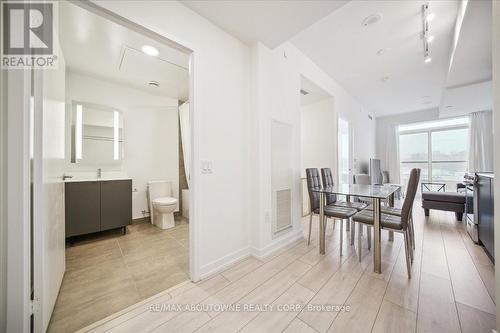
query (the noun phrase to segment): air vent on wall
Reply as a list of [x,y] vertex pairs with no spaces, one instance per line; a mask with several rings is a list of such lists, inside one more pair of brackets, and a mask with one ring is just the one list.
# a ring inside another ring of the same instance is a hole
[[289,189],[276,190],[276,219],[275,232],[279,232],[288,228],[291,227],[291,210],[292,206],[291,201],[291,190]]
[[302,95],[307,95],[310,93],[308,91],[301,89],[300,92]]

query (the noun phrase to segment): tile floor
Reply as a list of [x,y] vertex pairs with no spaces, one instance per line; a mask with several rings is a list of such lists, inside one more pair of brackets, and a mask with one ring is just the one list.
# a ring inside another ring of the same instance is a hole
[[114,230],[79,238],[73,245],[66,248],[66,270],[62,284],[49,327],[49,332],[72,332],[189,279],[188,236],[188,225],[184,219],[176,217],[176,227],[168,230],[161,230],[147,222],[129,225],[127,235],[122,235],[121,230]]
[[[431,217],[425,217],[421,208],[415,205],[416,247],[411,279],[407,278],[403,243],[401,235],[397,233],[393,242],[388,241],[386,232],[382,231],[382,274],[373,274],[373,252],[367,250],[366,241],[363,242],[363,257],[360,263],[353,247],[344,241],[343,257],[339,255],[339,223],[334,230],[330,221],[328,226],[326,255],[318,254],[318,221],[315,217],[311,245],[303,239],[265,258],[250,257],[211,277],[196,283],[190,282],[166,291],[86,328],[82,332],[301,332],[320,333],[329,332],[437,332],[490,333],[495,326],[495,303],[494,266],[481,248],[473,243],[460,222],[456,221],[453,213],[431,211]],[[283,304],[340,305],[349,306],[349,311],[255,311],[251,312],[183,311],[152,311],[157,304],[171,305],[212,304]],[[304,235],[307,231],[307,218],[304,218]]]

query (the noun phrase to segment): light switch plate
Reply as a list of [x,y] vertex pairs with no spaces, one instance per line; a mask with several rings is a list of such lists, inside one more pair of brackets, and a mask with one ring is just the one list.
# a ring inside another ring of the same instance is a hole
[[210,161],[204,160],[202,161],[201,162],[201,170],[202,174],[212,174],[213,172],[212,166],[212,162]]

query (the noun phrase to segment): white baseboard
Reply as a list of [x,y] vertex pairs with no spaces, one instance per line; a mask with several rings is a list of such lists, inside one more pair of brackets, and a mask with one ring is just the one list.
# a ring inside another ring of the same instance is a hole
[[250,250],[249,246],[245,248],[241,249],[234,252],[221,258],[211,262],[205,265],[200,268],[200,279],[204,279],[221,271],[235,263],[250,256],[251,256]]
[[259,249],[252,247],[250,253],[255,257],[259,259],[263,258],[280,249],[281,248],[286,246],[302,238],[303,238],[303,232],[300,228],[300,230],[296,230],[274,240],[269,244],[263,248]]
[[253,256],[259,259],[263,258],[280,249],[304,237],[301,229],[289,233],[281,237],[274,240],[269,244],[261,249],[257,249],[252,247],[243,248],[221,258],[213,261],[201,267],[200,272],[200,279],[204,279],[220,272],[237,262],[242,260],[248,257]]

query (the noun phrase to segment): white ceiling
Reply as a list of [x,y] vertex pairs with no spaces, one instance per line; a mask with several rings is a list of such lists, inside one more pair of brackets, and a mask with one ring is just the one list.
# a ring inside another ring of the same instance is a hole
[[464,114],[476,111],[491,110],[493,102],[492,87],[492,5],[492,1],[469,1],[466,8],[452,60],[446,84],[447,88],[443,95],[440,107],[440,117]]
[[492,1],[469,1],[466,8],[465,15],[463,20],[457,45],[454,54],[447,82],[447,87],[454,87],[460,85],[468,84],[491,79],[492,75]]
[[[61,2],[59,18],[61,45],[68,70],[89,75],[106,80],[144,90],[150,93],[164,95],[182,100],[187,100],[189,90],[188,69],[189,56],[181,52],[87,11],[75,5],[65,2]],[[151,45],[157,48],[160,53],[158,57],[151,57],[140,51],[143,45]],[[158,88],[150,87],[147,83],[152,80],[161,83]]]
[[301,106],[312,104],[331,97],[329,94],[317,85],[305,77],[301,77],[301,90],[302,90],[308,93],[305,95],[301,93],[300,97],[301,101]]
[[[425,1],[352,1],[298,34],[291,41],[295,45],[331,76],[335,79],[370,111],[377,116],[407,112],[439,106],[442,94],[446,84],[454,27],[458,6],[458,1],[431,1],[431,10],[437,15],[431,25],[431,32],[435,39],[430,46],[432,61],[426,65],[423,61],[422,24],[421,10]],[[362,21],[371,14],[380,14],[383,18],[378,22],[367,27],[362,26]],[[384,48],[388,49],[383,55],[377,55],[377,51]],[[387,83],[382,81],[382,77],[391,77]]]
[[256,41],[260,41],[270,48],[274,48],[289,39],[300,31],[344,5],[348,1],[302,0],[269,0],[265,1],[259,0],[238,0],[189,0],[181,2],[193,10],[211,21],[237,38],[248,44]]

